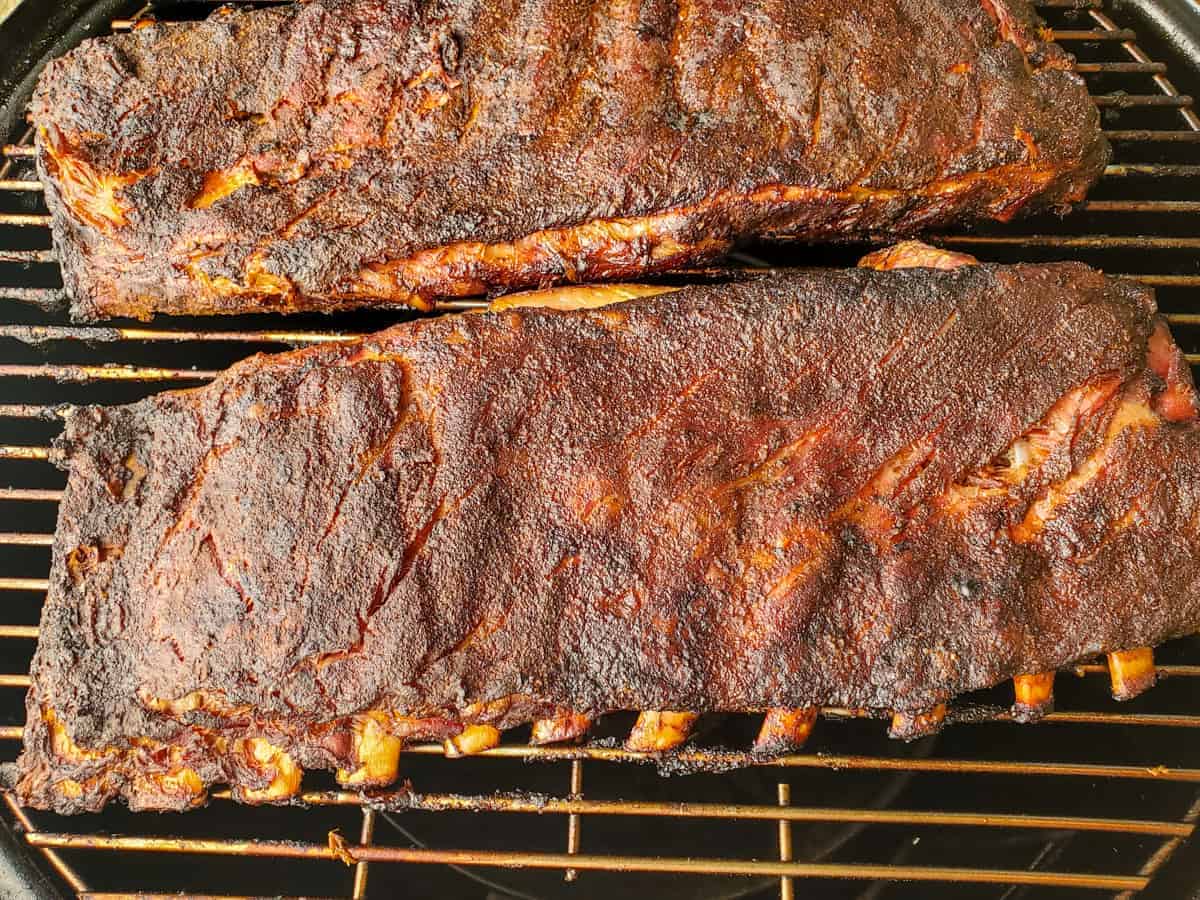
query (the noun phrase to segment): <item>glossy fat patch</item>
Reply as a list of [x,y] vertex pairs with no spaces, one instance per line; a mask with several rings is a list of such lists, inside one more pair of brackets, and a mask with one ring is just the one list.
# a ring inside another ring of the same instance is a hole
[[51,748],[55,756],[72,763],[84,763],[119,756],[120,752],[114,748],[106,748],[98,750],[81,748],[73,740],[53,709],[44,708],[42,715],[49,731]]
[[643,297],[650,297],[677,291],[682,288],[669,286],[632,284],[571,286],[512,294],[497,299],[489,305],[489,310],[497,312],[515,308],[543,308],[563,311],[598,308]]
[[1153,400],[1155,410],[1169,422],[1191,422],[1200,417],[1200,399],[1192,382],[1188,365],[1164,321],[1158,321],[1148,343],[1148,366],[1166,385]]
[[172,807],[193,808],[203,805],[207,798],[207,790],[198,773],[190,767],[182,766],[165,773],[150,773],[135,775],[129,797],[132,809]]
[[294,297],[295,291],[294,286],[289,279],[268,270],[265,255],[262,250],[250,255],[246,260],[243,279],[239,282],[224,275],[210,275],[203,267],[203,261],[216,255],[216,251],[194,251],[182,268],[198,287],[224,298],[249,296],[266,299],[272,298],[276,306],[285,306],[288,299]]
[[887,504],[921,473],[932,461],[937,451],[933,435],[929,435],[901,449],[883,463],[856,494],[834,513],[832,519],[835,523],[848,522],[858,526],[880,548],[887,547],[895,539],[896,517]]
[[247,159],[242,159],[236,165],[224,170],[207,173],[204,177],[201,189],[192,200],[190,206],[195,209],[207,209],[246,186],[258,186],[261,182],[253,164]]
[[127,225],[133,206],[124,196],[124,190],[140,181],[154,172],[153,168],[123,173],[104,172],[95,168],[68,148],[58,145],[43,128],[41,134],[46,168],[64,202],[76,217],[108,235]]
[[221,694],[211,691],[198,690],[173,699],[155,697],[147,694],[140,696],[141,703],[147,708],[174,718],[180,718],[192,712],[199,711],[223,718],[230,718],[243,716],[250,712],[251,707],[244,705],[230,705]]
[[944,514],[965,515],[987,499],[1010,495],[1012,490],[1037,473],[1055,451],[1065,446],[1073,437],[1080,421],[1106,403],[1119,387],[1119,379],[1113,378],[1095,384],[1082,386],[1063,395],[1042,418],[988,463],[964,474],[932,502]]
[[904,241],[889,247],[870,253],[859,260],[858,267],[885,271],[912,268],[927,268],[943,270],[950,270],[966,265],[978,265],[978,259],[967,254],[953,252],[934,247],[919,241]]
[[1010,528],[1010,536],[1016,543],[1024,544],[1035,540],[1054,517],[1058,509],[1084,490],[1103,470],[1118,438],[1125,432],[1132,429],[1155,430],[1161,423],[1161,418],[1142,402],[1128,398],[1121,401],[1109,425],[1101,447],[1075,468],[1067,478],[1052,485],[1032,504],[1021,522]]
[[[667,269],[688,259],[712,257],[728,249],[729,239],[704,238],[689,242],[677,241],[676,234],[688,223],[690,208],[637,218],[597,219],[569,228],[540,230],[512,242],[491,243],[461,241],[364,266],[339,293],[339,297],[390,298],[428,309],[430,298],[480,296],[487,294],[491,286],[534,287],[540,282],[575,282],[611,271]],[[592,287],[584,287],[579,295],[564,294],[560,301],[566,309],[608,305],[617,299],[590,302]],[[640,285],[621,285],[626,290],[650,290],[663,294],[680,288]],[[547,305],[544,300],[532,304],[499,302],[502,309],[525,305]],[[558,273],[553,277],[534,273]],[[532,294],[553,294],[551,290]]]

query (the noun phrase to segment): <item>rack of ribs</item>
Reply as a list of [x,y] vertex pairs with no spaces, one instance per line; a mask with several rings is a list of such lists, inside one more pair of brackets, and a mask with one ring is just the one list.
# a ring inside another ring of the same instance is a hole
[[1026,0],[871,0],[783,2],[536,0],[430,2],[426,0],[314,0],[258,11],[221,10],[205,22],[154,24],[85,44],[47,67],[31,103],[40,167],[67,292],[79,319],[338,309],[379,305],[428,307],[433,300],[579,282],[613,281],[706,264],[743,239],[790,238],[813,240],[904,234],[953,222],[1010,218],[1022,209],[1065,209],[1097,179],[1109,155],[1097,112],[1067,53],[1043,39]]
[[344,786],[367,789],[395,779],[404,741],[444,739],[452,756],[488,750],[506,728],[532,721],[534,742],[579,739],[604,712],[641,710],[628,747],[663,753],[682,743],[699,712],[764,712],[757,755],[781,754],[801,744],[823,704],[892,715],[892,734],[908,739],[937,729],[950,697],[1015,678],[1017,718],[1035,718],[1050,706],[1054,670],[1108,652],[1115,696],[1131,696],[1154,681],[1153,645],[1200,628],[1200,425],[1189,371],[1146,289],[1075,263],[997,266],[909,247],[868,257],[867,266],[919,268],[798,271],[697,287],[564,288],[500,299],[491,311],[412,321],[358,341],[247,359],[202,388],[164,393],[128,406],[81,409],[69,417],[55,457],[71,473],[61,507],[16,787],[22,803],[69,812],[95,809],[119,795],[135,808],[190,808],[223,783],[243,802],[287,801],[307,768],[335,768]]

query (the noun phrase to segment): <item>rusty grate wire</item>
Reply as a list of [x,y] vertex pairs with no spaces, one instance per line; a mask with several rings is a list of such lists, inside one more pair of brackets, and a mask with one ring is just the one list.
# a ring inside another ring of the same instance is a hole
[[[309,789],[285,815],[306,822],[325,812],[346,811],[356,816],[341,836],[320,819],[304,840],[282,840],[249,811],[220,836],[195,836],[175,819],[132,819],[137,834],[117,834],[106,817],[91,817],[87,823],[23,810],[5,795],[7,813],[71,891],[86,897],[120,896],[128,881],[100,882],[86,863],[97,854],[121,852],[124,859],[220,857],[224,859],[314,861],[341,873],[341,894],[361,899],[383,862],[550,870],[569,881],[647,873],[678,876],[745,876],[791,900],[803,879],[832,883],[861,882],[863,897],[874,897],[901,883],[987,886],[1005,899],[1036,887],[1104,891],[1126,898],[1143,889],[1194,829],[1200,801],[1200,757],[1178,764],[1126,750],[1082,759],[1044,758],[1032,740],[998,756],[933,747],[924,753],[868,741],[860,748],[853,737],[845,747],[793,754],[765,765],[771,790],[750,803],[585,796],[584,771],[598,774],[647,757],[600,741],[584,746],[531,747],[514,739],[474,759],[442,762],[440,744],[410,745],[404,758],[440,767],[433,783],[453,783],[466,766],[487,780],[506,761],[538,761],[543,783],[553,774],[562,793],[499,790],[500,779],[486,792],[395,789],[364,796],[339,790]],[[0,287],[0,339],[6,404],[0,404],[1,466],[0,508],[11,513],[0,538],[0,660],[0,756],[14,758],[21,733],[23,691],[30,681],[17,663],[31,656],[62,477],[45,462],[57,424],[70,404],[134,399],[165,386],[188,386],[208,380],[220,369],[192,365],[200,356],[227,364],[255,350],[350,340],[378,322],[353,317],[296,325],[293,320],[241,328],[223,322],[140,327],[72,326],[61,316],[62,295],[28,131],[3,148],[0,184]],[[1200,123],[1192,98],[1177,91],[1164,64],[1142,50],[1135,31],[1112,20],[1100,0],[1040,0],[1054,37],[1078,55],[1116,153],[1096,194],[1066,221],[1033,222],[983,233],[938,235],[938,241],[996,259],[1079,258],[1155,288],[1193,367],[1200,363],[1200,310],[1193,290],[1200,286],[1197,180],[1200,176]],[[1045,812],[1028,797],[1016,797],[1016,811],[958,808],[948,787],[940,808],[903,809],[885,805],[806,801],[800,782],[811,775],[840,780],[899,775],[961,785],[963,778],[993,780],[1002,794],[1017,780],[1032,793],[1042,784],[1165,786],[1192,803],[1174,815],[1152,814],[1170,804],[1145,804],[1146,815],[1089,815],[1076,804]],[[886,860],[804,859],[796,829],[815,823],[866,829],[903,829],[942,834],[1066,834],[1081,838],[1135,841],[1113,864],[1060,867],[1061,845],[1049,840],[1020,867],[907,861],[917,852],[904,848]],[[1176,734],[1192,740],[1200,721],[1196,706],[1118,708],[1102,701],[1049,714],[1038,735],[1054,733],[1053,725],[1111,742],[1114,735]],[[664,822],[663,828],[767,825],[753,853],[730,856],[698,830],[687,855],[620,852],[588,834],[610,820]],[[409,833],[406,844],[378,840],[399,814],[471,814],[453,846],[424,846]],[[553,818],[566,830],[554,850],[482,844],[480,833],[534,817]],[[1007,726],[1006,707],[961,703],[948,716],[970,723],[951,730],[1006,729],[988,734],[1030,734]],[[760,762],[739,751],[696,746],[682,752],[673,765],[717,769]],[[1200,674],[1200,644],[1185,646],[1159,672],[1189,693]],[[822,728],[870,728],[855,710],[828,708]],[[1104,681],[1105,666],[1088,663],[1074,669],[1083,688]],[[180,891],[166,871],[136,890]],[[125,31],[153,9],[148,6],[111,26]],[[212,806],[234,813],[228,792],[217,792]],[[455,301],[441,309],[471,308],[477,301]],[[682,793],[690,794],[690,779],[676,779]],[[38,354],[46,347],[57,353],[53,363]]]

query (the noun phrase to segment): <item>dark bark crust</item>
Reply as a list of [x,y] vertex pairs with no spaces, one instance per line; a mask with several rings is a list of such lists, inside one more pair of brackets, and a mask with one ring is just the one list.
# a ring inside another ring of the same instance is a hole
[[[919,712],[960,693],[1112,650],[1152,645],[1200,627],[1200,438],[1193,389],[1144,289],[1073,263],[934,270],[814,272],[702,287],[589,311],[516,310],[414,321],[360,342],[248,359],[202,388],[74,414],[56,451],[71,477],[60,510],[50,587],[29,697],[21,801],[73,812],[122,794],[134,804],[155,805],[130,774],[177,767],[160,748],[176,746],[207,784],[248,778],[213,741],[262,734],[305,766],[345,765],[349,716],[376,708],[429,718],[425,737],[484,720],[505,727],[564,707],[591,714],[620,709],[738,710],[829,705]],[[49,709],[80,749],[125,751],[138,736],[160,742],[116,769],[104,760],[72,761],[50,747]],[[203,690],[237,712],[164,714],[152,706]],[[65,797],[53,787],[65,777],[84,784],[82,797]],[[1157,412],[1169,391],[1171,417]]]
[[[717,0],[422,2],[415,0],[312,0],[283,8],[217,15],[202,23],[156,25],[88,43],[47,67],[32,105],[54,234],[75,316],[82,319],[426,304],[433,297],[494,292],[566,281],[626,278],[712,260],[737,240],[768,235],[818,239],[905,233],[959,221],[1010,217],[1022,208],[1061,207],[1082,197],[1109,158],[1096,110],[1062,50],[1041,40],[1025,0],[866,0],[839,5],[817,0],[732,3]],[[214,173],[227,173],[232,193],[212,192]]]

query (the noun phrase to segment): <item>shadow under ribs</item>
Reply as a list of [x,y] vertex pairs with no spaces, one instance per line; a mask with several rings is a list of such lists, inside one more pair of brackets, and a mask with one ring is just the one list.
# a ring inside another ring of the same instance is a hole
[[271,10],[219,12],[203,23],[148,24],[128,34],[89,41],[46,68],[32,103],[39,162],[67,292],[77,318],[337,309],[373,305],[427,306],[432,299],[638,275],[698,264],[724,253],[736,240],[766,235],[818,238],[904,233],[965,220],[1008,219],[1024,208],[1062,207],[1082,197],[1109,158],[1097,111],[1066,53],[1041,38],[1025,0],[855,0],[849,9],[822,2],[604,2],[597,0],[418,3],[414,0],[314,0]]
[[911,246],[866,259],[868,266],[928,265],[933,268],[796,272],[645,296],[628,288],[571,289],[506,300],[503,309],[410,322],[360,341],[248,359],[204,387],[71,414],[54,456],[69,471],[33,675],[18,792],[23,802],[70,812],[97,808],[118,794],[137,808],[187,808],[224,782],[245,802],[283,801],[297,792],[302,768],[335,768],[344,785],[367,788],[396,778],[403,741],[438,739],[456,756],[493,747],[503,729],[534,720],[537,742],[575,739],[608,710],[642,710],[630,747],[663,753],[683,742],[697,712],[769,710],[756,750],[771,755],[802,742],[820,705],[893,715],[892,735],[908,739],[939,727],[949,697],[1016,677],[1019,719],[1048,709],[1053,670],[1103,652],[1112,653],[1114,694],[1129,697],[1154,679],[1149,646],[1200,627],[1200,506],[1198,401],[1187,370],[1147,290],[1074,263],[993,267]]

